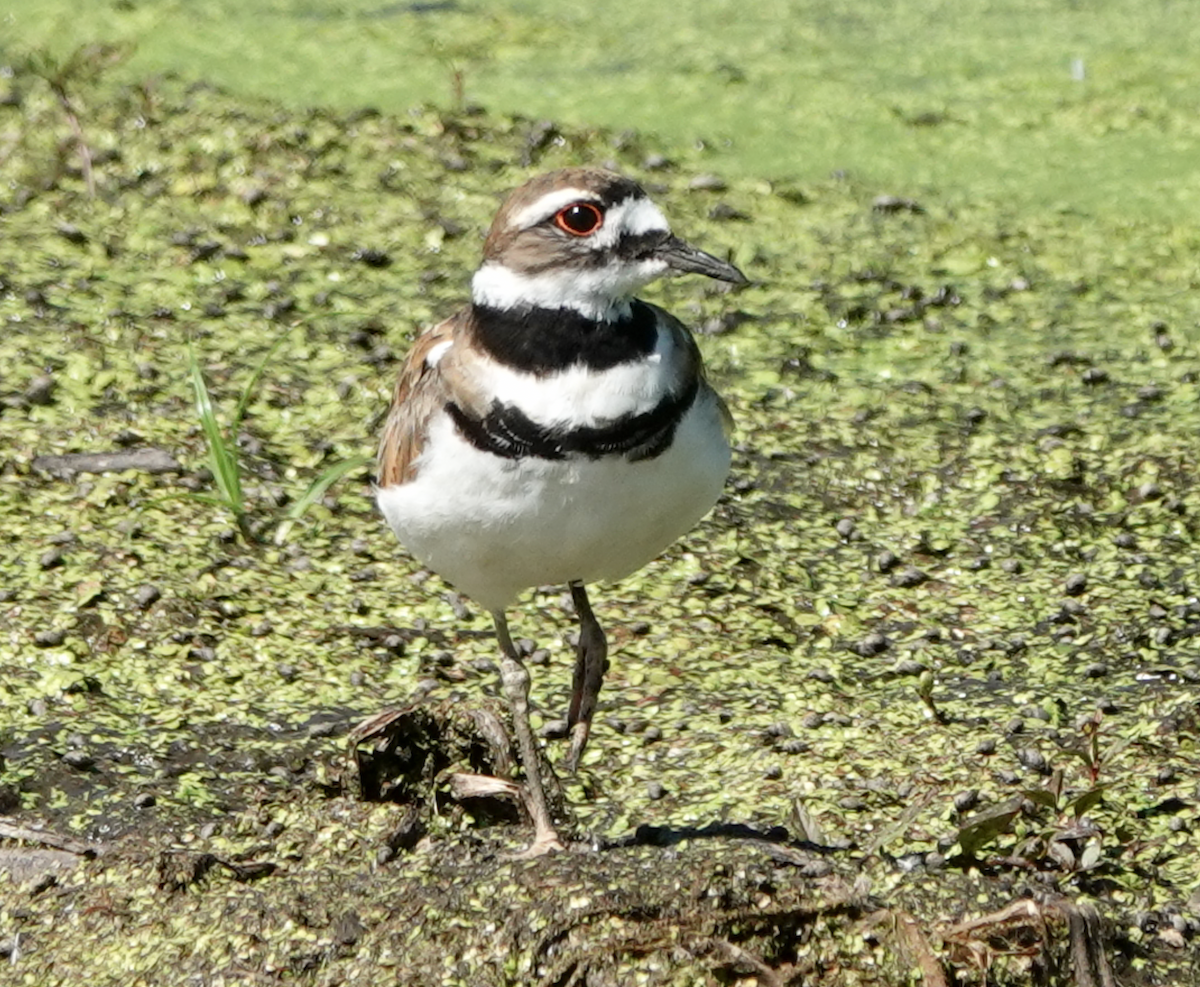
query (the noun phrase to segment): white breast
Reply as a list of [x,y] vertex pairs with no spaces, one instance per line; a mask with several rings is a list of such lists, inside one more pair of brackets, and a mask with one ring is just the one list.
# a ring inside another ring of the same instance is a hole
[[680,357],[672,333],[664,328],[659,330],[655,350],[643,359],[617,365],[603,371],[595,371],[581,365],[543,376],[520,372],[493,360],[486,360],[478,364],[483,392],[491,395],[501,404],[519,408],[525,416],[539,425],[571,427],[598,424],[653,410],[666,394],[680,391]]
[[624,458],[504,459],[478,450],[459,435],[447,414],[439,414],[433,423],[413,481],[377,491],[378,505],[399,539],[416,558],[487,609],[503,609],[523,590],[543,584],[620,579],[646,564],[703,517],[718,498],[729,468],[730,452],[717,399],[706,386],[678,426],[671,447],[655,459],[631,463]]

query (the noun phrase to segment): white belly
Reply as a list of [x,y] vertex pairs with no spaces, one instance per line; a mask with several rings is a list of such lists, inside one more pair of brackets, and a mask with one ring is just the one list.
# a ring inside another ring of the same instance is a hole
[[408,483],[378,490],[377,504],[400,541],[417,559],[489,610],[503,609],[523,590],[543,584],[621,579],[653,559],[704,516],[719,496],[729,467],[730,451],[716,401],[705,391],[678,425],[671,448],[654,459],[632,463],[622,459],[508,460],[480,451],[459,436],[447,416],[439,415],[420,458],[417,478]]

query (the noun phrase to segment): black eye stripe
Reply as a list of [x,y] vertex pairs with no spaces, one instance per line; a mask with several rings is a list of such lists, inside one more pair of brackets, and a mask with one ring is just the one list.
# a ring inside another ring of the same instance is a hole
[[671,236],[667,230],[650,230],[642,233],[627,233],[621,236],[615,246],[615,253],[624,260],[637,260],[644,259],[651,254]]
[[616,261],[630,263],[649,259],[657,247],[671,236],[667,231],[652,230],[642,233],[621,235],[613,244],[602,244],[585,237],[575,237],[569,243],[573,248],[568,256],[559,254],[530,269],[530,273],[542,273],[568,265],[584,268],[602,267]]

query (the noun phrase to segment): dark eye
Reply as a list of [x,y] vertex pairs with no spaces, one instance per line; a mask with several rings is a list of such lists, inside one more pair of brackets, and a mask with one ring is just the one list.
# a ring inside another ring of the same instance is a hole
[[603,214],[600,208],[590,203],[574,203],[559,211],[554,218],[555,224],[562,230],[573,235],[584,236],[592,234],[603,225]]

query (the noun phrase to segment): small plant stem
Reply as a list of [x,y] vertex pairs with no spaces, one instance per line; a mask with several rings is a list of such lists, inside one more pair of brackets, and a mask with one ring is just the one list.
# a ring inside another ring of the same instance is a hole
[[59,103],[71,127],[80,156],[82,172],[89,197],[94,198],[96,194],[91,151],[69,95],[61,80],[50,78],[47,82]]

